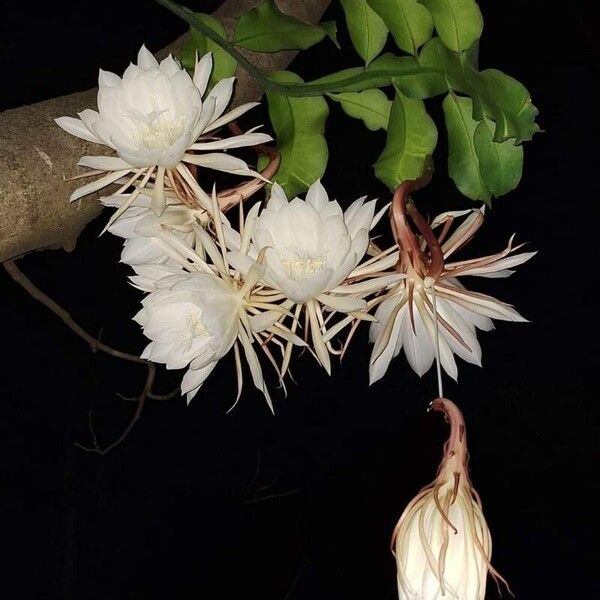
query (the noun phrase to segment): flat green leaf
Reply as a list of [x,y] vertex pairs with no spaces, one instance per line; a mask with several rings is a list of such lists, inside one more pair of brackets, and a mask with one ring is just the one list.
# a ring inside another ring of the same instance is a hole
[[419,0],[432,14],[436,31],[446,46],[454,52],[460,53],[468,49],[480,38],[483,28],[483,19],[479,8],[475,0]]
[[419,179],[422,175],[426,167],[428,157],[432,154],[437,142],[437,131],[433,121],[426,111],[423,101],[410,98],[397,89],[395,98],[392,105],[388,127],[386,146],[374,166],[376,176],[391,189],[395,189],[399,185],[405,181]]
[[[213,58],[213,70],[209,82],[209,90],[219,80],[233,76],[236,72],[237,62],[223,49],[203,34],[192,27],[181,51],[180,58],[183,66],[190,71],[194,71],[196,51],[200,57],[206,53],[211,51]],[[197,17],[206,25],[222,37],[226,39],[227,35],[225,28],[216,18],[211,15],[201,13],[197,13]]]
[[535,119],[539,112],[532,102],[529,92],[520,82],[508,75],[496,69],[487,69],[479,73],[474,91],[480,95],[484,114],[495,122],[494,141],[501,141],[511,138],[515,138],[516,143],[532,139],[533,134],[540,131],[539,126],[535,123]]
[[259,6],[241,15],[236,25],[233,42],[238,46],[253,51],[271,53],[283,50],[306,49],[321,41],[328,34],[336,44],[335,33],[330,24],[324,24],[320,26],[313,25],[303,22],[280,11],[273,0],[262,0]]
[[348,30],[354,48],[367,66],[381,52],[386,42],[388,34],[388,29],[379,15],[371,8],[366,0],[341,0],[342,7],[344,11]]
[[448,164],[449,174],[458,188],[463,194],[472,199],[480,199],[488,202],[491,196],[479,169],[479,162],[475,148],[473,138],[477,123],[472,117],[472,103],[469,98],[459,97],[450,92],[443,101],[443,107],[448,137]]
[[367,66],[382,51],[387,39],[388,30],[380,16],[370,7],[366,0],[341,0],[342,5],[346,19],[346,25],[355,50]]
[[387,129],[392,103],[382,91],[377,89],[372,89],[359,92],[350,92],[327,95],[332,99],[340,104],[345,113],[352,117],[362,120],[367,128],[374,131],[380,129]]
[[510,140],[500,143],[492,141],[492,123],[487,119],[478,122],[472,118],[473,108],[471,99],[458,96],[450,92],[443,101],[443,107],[448,135],[449,154],[448,161],[449,174],[463,194],[474,200],[482,200],[487,203],[494,197],[504,195],[516,187],[522,174],[523,156],[523,147],[514,145]]
[[[322,176],[326,167],[328,156],[328,150],[324,135],[325,122],[329,113],[327,103],[323,97],[292,97],[270,92],[266,94],[268,103],[270,119],[277,138],[277,146],[281,156],[281,161],[279,169],[273,180],[282,186],[290,198],[306,190],[314,181]],[[283,71],[274,73],[270,77],[282,83],[302,82],[301,78],[294,73]]]
[[479,160],[480,172],[492,196],[497,197],[504,195],[516,188],[522,176],[523,162],[523,145],[515,145],[509,140],[500,143],[493,141],[493,125],[487,118],[477,124],[474,135],[474,144]]
[[458,55],[447,49],[438,38],[434,38],[424,46],[419,56],[419,63],[424,67],[429,67],[443,73],[449,89],[471,96],[473,103],[473,117],[477,122],[487,117],[495,121],[494,140],[498,142],[513,138],[515,143],[520,143],[531,139],[540,129],[535,120],[538,110],[532,103],[529,93],[523,85],[512,77],[494,69],[490,69],[479,72],[473,66],[474,56],[471,55],[471,51]]
[[368,0],[369,5],[378,13],[393,36],[397,46],[406,52],[416,56],[419,47],[432,37],[433,25],[433,20],[429,11],[415,0]]

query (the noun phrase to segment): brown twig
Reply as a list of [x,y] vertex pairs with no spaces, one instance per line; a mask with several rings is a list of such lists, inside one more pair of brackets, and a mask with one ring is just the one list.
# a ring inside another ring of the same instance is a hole
[[41,303],[53,312],[75,333],[90,345],[92,352],[101,351],[114,357],[146,366],[148,370],[146,381],[141,394],[136,398],[137,406],[135,413],[119,437],[103,449],[98,443],[92,421],[92,410],[89,411],[89,424],[93,445],[88,447],[76,442],[76,446],[86,451],[104,455],[122,442],[127,436],[141,415],[146,399],[161,400],[171,398],[177,391],[161,396],[152,393],[152,387],[155,379],[156,369],[154,364],[135,355],[117,350],[93,337],[74,321],[68,312],[42,291],[21,271],[14,261],[10,260],[2,263],[5,269],[14,281],[23,287],[33,298]]
[[110,444],[103,448],[99,444],[93,426],[91,409],[88,414],[90,432],[91,432],[93,445],[89,447],[77,442],[74,444],[79,448],[87,452],[98,453],[96,454],[105,455],[125,440],[128,435],[140,417],[154,381],[156,369],[153,363],[147,361],[148,373],[144,387],[140,395],[137,400],[137,407],[132,417],[120,435]]
[[135,355],[123,352],[115,349],[101,342],[89,334],[73,320],[69,313],[43,292],[29,280],[12,259],[2,263],[5,269],[14,281],[20,285],[35,299],[43,304],[53,312],[73,331],[80,337],[89,344],[93,352],[100,350],[117,358],[141,364],[149,364],[146,360],[142,359]]

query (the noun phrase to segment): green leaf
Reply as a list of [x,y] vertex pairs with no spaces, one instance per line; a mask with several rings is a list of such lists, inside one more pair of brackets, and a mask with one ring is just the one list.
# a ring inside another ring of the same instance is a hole
[[473,118],[479,122],[486,116],[495,122],[494,141],[499,142],[513,138],[516,144],[530,139],[540,129],[535,120],[538,110],[532,103],[528,90],[517,80],[495,69],[490,69],[480,72],[473,67],[474,56],[471,51],[458,55],[447,49],[438,38],[434,38],[424,46],[419,56],[420,65],[443,72],[449,89],[471,96],[473,103]]
[[341,48],[337,38],[337,23],[333,20],[331,21],[323,22],[316,26],[323,30],[330,39],[333,44],[339,49]]
[[528,91],[520,82],[506,74],[495,69],[488,69],[481,72],[477,81],[477,93],[480,95],[484,114],[495,122],[494,141],[502,141],[514,137],[516,143],[532,139],[533,134],[540,131],[539,126],[535,123],[535,119],[539,112],[533,104]]
[[478,123],[472,119],[472,103],[470,99],[459,97],[450,92],[443,101],[443,107],[448,137],[448,167],[450,176],[463,194],[472,199],[480,199],[488,202],[491,196],[479,169],[479,162],[475,148],[473,138]]
[[516,188],[521,179],[523,166],[523,145],[515,145],[509,140],[499,143],[492,140],[493,125],[487,118],[477,124],[474,135],[474,145],[479,158],[480,172],[492,196],[496,197],[506,194]]
[[475,0],[419,0],[433,16],[433,21],[437,32],[445,45],[451,50],[458,53],[465,51],[470,47],[480,38],[483,28],[483,19],[479,8]]
[[345,113],[352,117],[362,120],[367,128],[374,131],[378,129],[387,129],[392,103],[382,91],[377,89],[372,89],[359,92],[350,92],[327,95],[332,99],[340,104]]
[[388,34],[388,30],[381,18],[369,5],[366,0],[340,0],[345,14],[346,22],[350,37],[354,47],[367,66],[381,52],[386,42]]
[[491,121],[485,119],[479,122],[472,118],[473,107],[470,99],[449,93],[443,101],[443,107],[448,134],[449,154],[448,162],[449,174],[463,194],[474,200],[482,200],[489,204],[491,198],[506,194],[517,186],[522,174],[523,156],[523,147],[514,145],[510,140],[501,143],[493,142]]
[[[323,97],[291,97],[268,91],[267,96],[270,119],[276,134],[278,150],[281,156],[281,161],[279,169],[273,180],[282,186],[290,198],[306,190],[314,181],[322,176],[326,167],[328,156],[327,145],[323,134],[326,120],[329,113],[327,103]],[[271,74],[273,80],[284,83],[302,82],[301,78],[294,73],[284,71]]]
[[426,167],[428,157],[432,154],[437,142],[437,131],[433,121],[426,111],[423,101],[410,98],[397,89],[391,110],[386,145],[374,166],[376,176],[390,188],[394,189],[404,181],[417,179],[421,177]]
[[406,52],[416,56],[419,47],[432,37],[433,25],[433,20],[429,11],[415,0],[368,0],[369,5],[378,13],[393,36],[397,46]]
[[335,31],[329,23],[318,26],[305,23],[280,11],[273,0],[262,0],[259,6],[241,15],[236,25],[233,42],[238,46],[252,51],[272,53],[282,50],[306,49],[321,41],[326,35],[330,36],[336,44]]
[[[188,71],[193,71],[195,67],[195,61],[196,51],[200,57],[210,51],[213,57],[213,68],[209,82],[209,90],[219,80],[233,76],[236,72],[237,62],[223,49],[203,34],[192,27],[180,54],[182,64]],[[226,38],[226,31],[222,24],[214,17],[210,15],[201,13],[197,13],[197,17],[206,25],[222,37]]]

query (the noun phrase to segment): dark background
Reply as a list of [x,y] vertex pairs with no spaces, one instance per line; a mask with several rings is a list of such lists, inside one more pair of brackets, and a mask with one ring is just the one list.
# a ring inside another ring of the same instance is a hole
[[[237,408],[226,416],[234,394],[232,359],[223,360],[189,408],[182,399],[149,403],[134,430],[122,445],[103,458],[76,448],[75,442],[89,444],[88,411],[92,408],[96,432],[102,445],[112,440],[126,424],[135,406],[117,398],[116,392],[135,396],[144,381],[144,369],[93,353],[56,318],[0,272],[2,367],[0,434],[0,598],[85,600],[177,598],[346,599],[391,599],[396,597],[394,564],[389,549],[390,534],[405,504],[434,476],[447,430],[442,418],[424,411],[436,392],[433,370],[420,380],[399,356],[382,382],[368,388],[365,330],[331,380],[306,355],[298,359],[287,399],[275,390],[276,416],[270,415],[262,398],[247,387]],[[597,315],[596,284],[598,55],[596,23],[579,2],[563,3],[482,0],[485,24],[479,64],[498,68],[525,82],[541,112],[539,122],[546,131],[526,145],[525,175],[517,191],[497,201],[469,256],[502,248],[511,232],[541,252],[508,280],[480,280],[477,288],[514,303],[531,324],[497,323],[496,332],[481,334],[485,368],[459,363],[460,384],[446,382],[447,394],[462,406],[469,429],[472,478],[481,495],[494,540],[494,563],[521,600],[598,598],[595,525],[597,518]],[[93,87],[98,66],[121,72],[143,42],[156,51],[185,29],[184,25],[150,0],[105,0],[97,2],[2,3],[1,109]],[[132,317],[141,295],[126,283],[127,268],[119,264],[120,239],[98,236],[105,214],[84,232],[74,253],[55,251],[31,254],[19,262],[22,269],[90,332],[117,347],[138,354],[146,343]],[[369,167],[383,146],[383,135],[368,132],[333,106],[327,128],[331,160],[324,180],[332,195],[345,202],[363,193],[386,198],[388,192],[375,180]],[[324,41],[292,64],[305,79],[358,62],[343,31],[341,52]],[[469,206],[447,179],[441,142],[434,183],[415,198],[425,213]],[[176,386],[180,375],[158,370],[161,390]],[[210,12],[219,2],[189,2],[194,8]],[[267,122],[262,107],[248,116],[251,123]],[[498,598],[492,584],[486,597]],[[439,101],[430,106],[439,117]],[[338,17],[336,6],[325,16]]]

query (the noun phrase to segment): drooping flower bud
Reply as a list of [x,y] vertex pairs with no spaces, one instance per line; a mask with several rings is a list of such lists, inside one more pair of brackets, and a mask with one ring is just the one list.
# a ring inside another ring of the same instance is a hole
[[392,537],[392,551],[396,557],[399,600],[439,600],[443,598],[462,600],[484,600],[488,572],[497,581],[506,582],[491,565],[492,542],[490,532],[484,517],[480,500],[468,477],[466,434],[463,416],[457,406],[449,400],[439,398],[432,403],[432,409],[443,412],[451,428],[450,436],[444,448],[444,455],[434,482],[422,489],[404,511],[397,524]]

